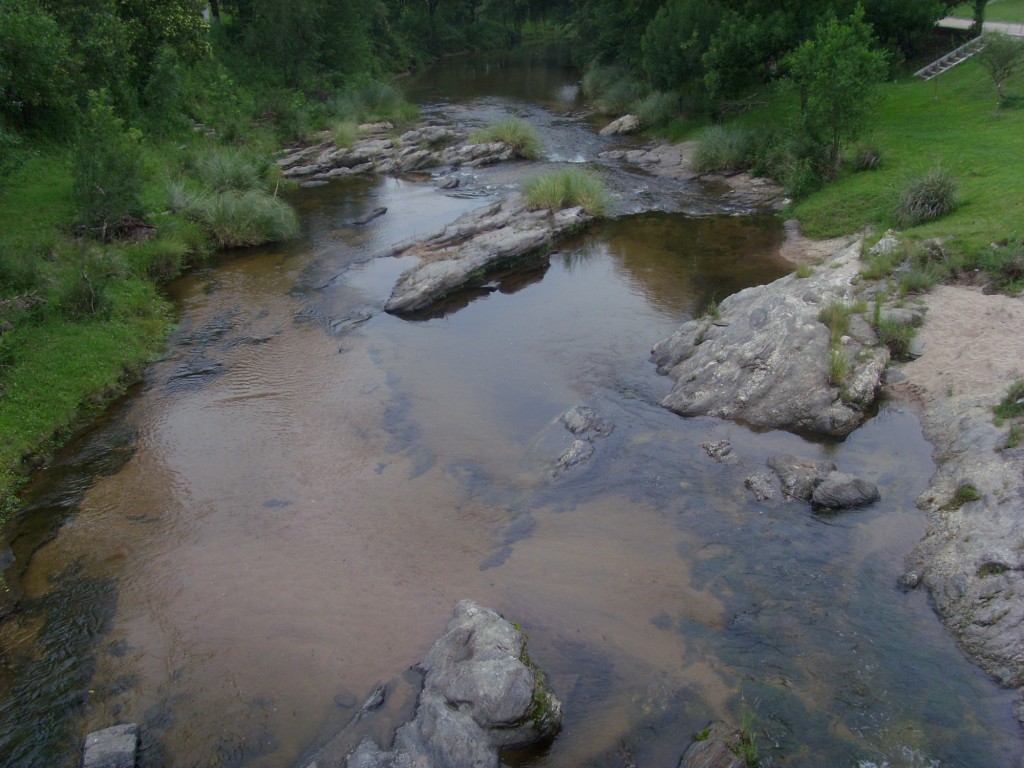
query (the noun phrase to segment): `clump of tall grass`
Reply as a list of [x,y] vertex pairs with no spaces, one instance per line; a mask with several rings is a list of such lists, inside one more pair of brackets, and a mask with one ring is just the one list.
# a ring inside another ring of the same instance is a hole
[[851,159],[851,165],[854,171],[860,172],[865,171],[876,170],[881,167],[883,160],[882,154],[878,147],[872,143],[864,143],[857,146]]
[[286,239],[298,233],[298,221],[294,210],[282,200],[261,189],[218,191],[189,188],[181,181],[172,181],[167,184],[168,201],[172,212],[180,214],[197,223],[211,235],[217,247],[224,248],[249,246]]
[[131,245],[125,248],[125,254],[138,274],[157,280],[167,280],[178,275],[186,264],[190,249],[189,244],[177,237],[163,233],[160,238],[151,238]]
[[680,112],[680,98],[678,94],[666,92],[655,91],[633,103],[630,110],[633,114],[637,116],[643,126],[654,127],[666,125],[678,116]]
[[839,343],[842,337],[848,333],[850,322],[849,318],[853,312],[853,307],[842,302],[834,301],[822,308],[819,313],[819,321],[829,328],[831,344],[835,345]]
[[495,124],[471,134],[469,140],[474,143],[504,142],[512,151],[514,157],[526,159],[535,159],[541,156],[542,144],[539,136],[535,129],[528,123],[520,119],[511,118]]
[[601,215],[607,204],[607,194],[600,179],[577,168],[549,173],[535,178],[526,183],[523,197],[528,208],[533,209],[547,208],[552,211],[578,206],[591,215]]
[[358,138],[358,125],[354,120],[335,120],[330,124],[330,129],[335,145],[339,147],[352,147],[356,142]]
[[195,156],[191,162],[195,175],[207,186],[215,192],[234,191],[244,191],[259,188],[264,185],[260,165],[242,150],[231,147],[211,147]]
[[702,173],[739,170],[750,167],[752,146],[754,142],[752,133],[749,129],[734,125],[715,125],[707,129],[700,138],[692,163],[695,171]]
[[895,359],[903,360],[908,358],[911,344],[916,335],[916,330],[911,326],[902,324],[893,320],[881,317],[877,323],[876,329],[880,342],[889,348],[890,352]]
[[829,350],[828,369],[828,380],[831,385],[836,386],[843,387],[850,372],[850,364],[846,355],[842,349],[834,347]]
[[194,211],[198,220],[208,229],[220,248],[242,247],[287,239],[298,233],[298,221],[295,212],[287,203],[262,191],[252,190],[240,193],[228,192],[203,197]]
[[906,228],[939,218],[953,211],[957,204],[957,195],[956,182],[950,174],[939,168],[910,181],[903,189],[893,211],[893,218],[897,226]]

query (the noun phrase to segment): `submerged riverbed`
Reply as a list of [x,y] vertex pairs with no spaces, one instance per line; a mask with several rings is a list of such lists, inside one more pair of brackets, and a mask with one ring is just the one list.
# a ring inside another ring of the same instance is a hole
[[[10,766],[75,765],[77,741],[89,730],[131,720],[144,726],[144,766],[289,766],[346,722],[365,694],[421,658],[462,597],[492,606],[529,631],[531,656],[545,668],[566,710],[565,730],[547,750],[513,758],[525,766],[675,766],[694,733],[714,718],[752,721],[761,755],[777,766],[1003,766],[1022,756],[1011,699],[964,659],[921,595],[895,589],[904,556],[924,532],[924,517],[913,505],[935,467],[914,415],[890,405],[842,443],[823,443],[709,419],[682,419],[656,405],[670,386],[647,359],[649,347],[711,301],[786,273],[780,222],[721,205],[710,189],[646,177],[597,157],[616,140],[600,138],[578,98],[575,71],[544,51],[516,57],[449,62],[409,88],[429,117],[473,127],[512,113],[538,126],[548,154],[543,161],[462,173],[460,190],[442,193],[429,178],[356,180],[296,194],[304,235],[293,243],[229,255],[172,286],[182,316],[165,358],[37,483],[12,542],[24,570],[22,610],[0,625],[0,754]],[[432,230],[508,191],[545,166],[587,162],[612,190],[614,216],[533,267],[502,275],[418,319],[384,315],[383,304],[407,260],[372,258],[392,242]],[[828,459],[879,484],[883,499],[864,511],[821,517],[799,503],[759,505],[742,484],[772,454]],[[555,476],[551,467],[568,439],[559,414],[583,402],[615,426],[586,465]],[[715,463],[699,444],[730,439],[736,463]],[[379,206],[389,213],[365,226],[349,225]]]

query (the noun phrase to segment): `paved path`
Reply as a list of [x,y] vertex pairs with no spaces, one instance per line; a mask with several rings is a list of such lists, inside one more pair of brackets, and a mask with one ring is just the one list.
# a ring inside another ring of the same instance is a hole
[[[1024,23],[986,22],[983,24],[985,32],[1000,32],[1017,37],[1024,37]],[[945,17],[937,22],[937,26],[952,29],[960,29],[965,30],[970,28],[974,24],[972,19],[957,17]]]

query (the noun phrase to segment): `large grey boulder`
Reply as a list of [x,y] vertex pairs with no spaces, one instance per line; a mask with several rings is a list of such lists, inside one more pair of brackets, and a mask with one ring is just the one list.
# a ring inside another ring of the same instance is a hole
[[716,316],[688,320],[672,336],[655,345],[651,355],[660,372],[676,380],[673,389],[661,404],[682,415],[710,415],[760,427],[839,436],[847,435],[863,421],[867,408],[875,398],[888,357],[887,349],[867,347],[850,336],[843,337],[840,349],[852,369],[844,382],[837,386],[829,378],[830,331],[819,319],[820,310],[834,302],[853,302],[855,294],[852,282],[858,274],[858,245],[854,244],[831,257],[807,279],[786,276],[770,284],[749,288],[723,300]]
[[631,134],[640,130],[641,124],[639,119],[636,115],[627,114],[615,120],[600,130],[600,135],[605,136]]
[[386,311],[394,313],[409,313],[423,310],[440,299],[490,271],[550,248],[558,239],[580,230],[592,217],[577,206],[555,212],[545,210],[529,211],[514,197],[460,217],[441,232],[421,240],[407,241],[394,246],[388,253],[392,255],[418,255],[420,262],[400,276],[385,306]]
[[139,736],[139,727],[135,724],[122,724],[91,733],[86,738],[84,749],[83,768],[133,768],[136,764]]
[[397,729],[392,746],[386,749],[367,736],[339,762],[324,752],[308,764],[309,768],[499,768],[501,749],[527,746],[552,739],[561,727],[562,707],[548,686],[545,676],[532,664],[526,652],[526,638],[523,632],[493,611],[469,601],[458,602],[445,634],[433,645],[419,666],[425,677],[413,718]]
[[814,507],[833,510],[850,509],[869,504],[878,500],[880,496],[878,489],[874,484],[850,474],[832,471],[813,490],[811,501]]

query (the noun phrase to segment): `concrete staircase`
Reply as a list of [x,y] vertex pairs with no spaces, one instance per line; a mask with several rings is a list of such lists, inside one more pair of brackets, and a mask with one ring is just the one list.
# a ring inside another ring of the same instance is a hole
[[929,80],[939,75],[976,54],[984,47],[983,37],[979,36],[972,39],[963,45],[948,53],[916,72],[914,75],[925,80]]

